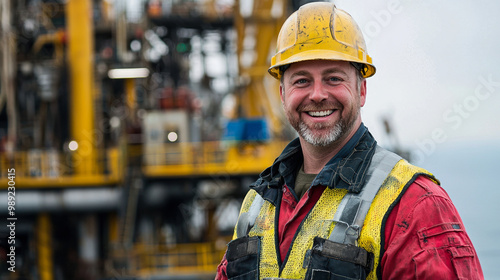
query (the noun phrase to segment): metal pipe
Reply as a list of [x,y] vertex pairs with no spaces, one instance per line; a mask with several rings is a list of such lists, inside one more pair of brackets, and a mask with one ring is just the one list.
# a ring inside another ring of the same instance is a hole
[[37,218],[37,229],[36,233],[37,243],[38,264],[39,280],[54,280],[53,267],[52,238],[52,229],[50,216],[46,213],[40,213]]
[[[115,210],[119,209],[120,202],[122,197],[122,192],[121,188],[90,188],[86,189],[67,189],[50,191],[32,190],[16,190],[16,213],[25,214],[44,212],[67,211],[98,211]],[[7,209],[7,192],[0,192],[0,209]]]
[[129,111],[131,115],[133,121],[135,119],[136,103],[135,81],[135,79],[131,78],[130,78],[124,80],[125,84],[126,97],[126,101]]
[[96,149],[94,123],[95,114],[94,107],[94,72],[93,49],[93,36],[92,1],[84,0],[69,0],[66,6],[66,16],[68,32],[68,58],[70,67],[70,81],[71,95],[70,114],[71,134],[72,140],[76,141],[79,147],[74,156],[74,170],[76,175],[83,175],[100,173],[96,168],[98,165],[96,161]]
[[0,15],[1,53],[0,58],[2,61],[1,78],[0,103],[3,103],[3,100],[6,99],[8,122],[8,143],[7,148],[8,156],[12,158],[17,136],[17,118],[15,92],[14,84],[16,68],[15,60],[16,55],[14,47],[16,43],[15,39],[15,34],[12,29],[11,1],[1,1],[0,8],[1,17]]

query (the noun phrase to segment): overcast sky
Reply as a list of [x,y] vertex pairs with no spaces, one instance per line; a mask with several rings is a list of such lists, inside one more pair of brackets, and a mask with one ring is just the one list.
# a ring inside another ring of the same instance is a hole
[[362,111],[363,120],[381,144],[385,143],[381,123],[382,116],[386,115],[390,117],[401,141],[407,147],[426,147],[431,148],[430,140],[434,142],[437,148],[441,145],[452,142],[482,141],[500,143],[500,18],[497,13],[500,9],[500,2],[483,0],[477,1],[459,1],[374,0],[337,0],[337,7],[345,10],[353,16],[364,33],[368,50],[377,69],[376,75],[368,79],[368,90],[367,103]]

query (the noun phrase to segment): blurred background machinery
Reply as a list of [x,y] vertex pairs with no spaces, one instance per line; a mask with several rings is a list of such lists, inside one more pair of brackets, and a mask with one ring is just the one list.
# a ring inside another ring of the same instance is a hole
[[[8,169],[15,168],[16,272],[0,269],[1,279],[213,279],[216,267],[223,255],[237,217],[241,199],[248,186],[274,159],[294,135],[289,129],[280,108],[277,82],[267,75],[268,60],[281,24],[288,15],[305,1],[268,0],[241,1],[221,0],[5,0],[0,2],[1,23],[0,164],[0,210],[0,220],[7,221]],[[0,229],[0,264],[5,265],[9,248],[7,243],[8,229]]]

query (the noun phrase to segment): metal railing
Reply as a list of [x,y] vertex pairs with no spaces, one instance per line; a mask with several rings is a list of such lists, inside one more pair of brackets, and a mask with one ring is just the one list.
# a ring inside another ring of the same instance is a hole
[[202,175],[225,174],[258,174],[270,165],[283,149],[286,143],[282,142],[256,143],[234,143],[220,141],[216,142],[171,143],[145,146],[143,158],[143,173],[147,176],[181,176]]
[[193,243],[166,245],[152,245],[138,244],[134,245],[133,249],[127,252],[119,250],[115,250],[112,254],[110,261],[112,265],[108,267],[107,273],[112,276],[118,273],[121,275],[145,277],[163,275],[204,275],[211,274],[215,275],[217,267],[224,255],[227,246],[217,246],[215,242],[209,242],[205,243]]
[[74,170],[75,164],[79,164],[74,159],[71,154],[52,149],[34,149],[27,151],[16,151],[13,156],[9,157],[4,153],[0,154],[0,181],[7,180],[9,169],[15,169],[15,173],[17,185],[21,187],[28,187],[32,186],[37,187],[49,186],[53,187],[57,186],[86,185],[113,183],[120,181],[123,173],[124,155],[118,148],[111,148],[104,150],[98,150],[95,156],[90,159],[93,163],[90,171],[86,174],[75,174]]

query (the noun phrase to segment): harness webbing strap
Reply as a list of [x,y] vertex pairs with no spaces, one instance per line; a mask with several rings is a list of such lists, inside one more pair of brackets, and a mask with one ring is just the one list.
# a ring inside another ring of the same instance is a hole
[[331,233],[329,239],[333,242],[356,245],[362,227],[366,216],[373,200],[381,186],[401,157],[378,146],[377,147],[367,172],[367,182],[360,193],[349,193],[345,195],[338,207],[333,219],[336,224]]
[[257,217],[264,202],[264,199],[258,194],[257,193],[249,209],[249,211],[241,214],[237,222],[237,226],[236,228],[237,234],[237,238],[243,237],[246,236],[255,223]]

